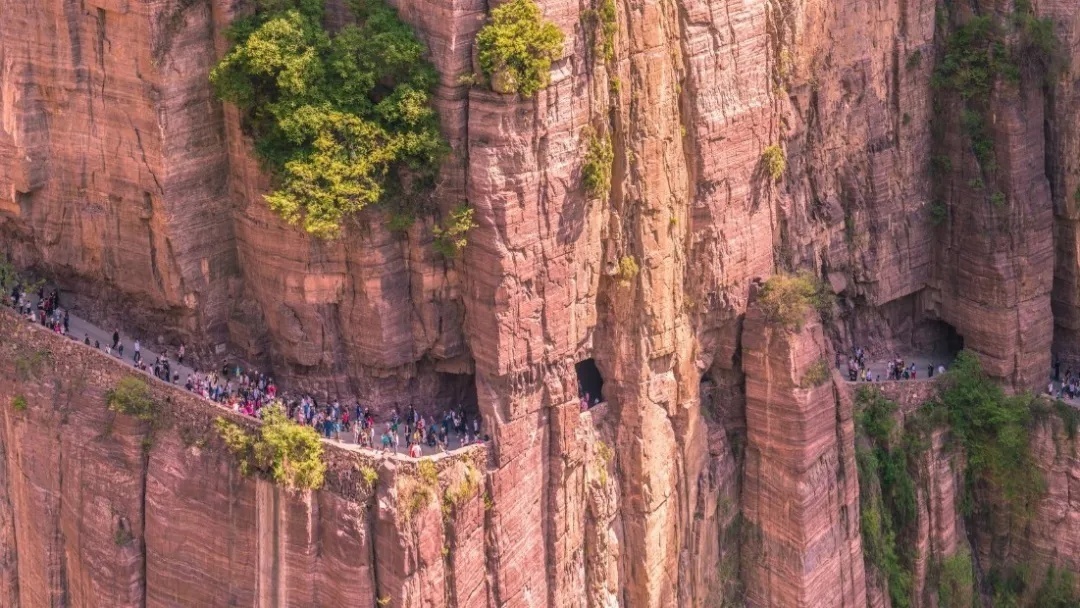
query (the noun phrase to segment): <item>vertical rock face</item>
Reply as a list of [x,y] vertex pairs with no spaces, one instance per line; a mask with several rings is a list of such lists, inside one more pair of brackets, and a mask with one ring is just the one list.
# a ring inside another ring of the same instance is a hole
[[[489,606],[485,570],[485,485],[478,471],[485,461],[483,448],[436,461],[437,480],[425,479],[408,463],[375,462],[338,448],[328,448],[327,484],[319,491],[289,491],[262,479],[242,476],[211,423],[225,411],[147,377],[160,410],[151,423],[108,410],[104,393],[131,371],[98,352],[31,327],[3,311],[0,327],[11,339],[0,351],[0,399],[4,404],[0,417],[0,594],[5,606],[173,606],[184,605],[309,606],[376,605],[419,607],[436,605]],[[379,478],[372,487],[358,473],[362,467],[378,467]],[[25,400],[26,408],[9,407],[16,395]],[[423,500],[413,500],[417,486],[422,486]]]
[[[1020,389],[1042,385],[1052,351],[1077,358],[1078,308],[1075,85],[1080,18],[1069,1],[1037,2],[1037,12],[1053,19],[1063,57],[1075,59],[1048,89],[1031,79],[996,88],[990,102],[998,181],[980,191],[971,184],[980,170],[960,129],[958,101],[930,85],[945,33],[936,1],[682,0],[617,1],[616,50],[608,61],[594,49],[595,5],[541,0],[543,14],[567,35],[548,88],[530,100],[463,83],[473,69],[473,39],[491,6],[477,0],[390,2],[425,41],[440,78],[435,100],[450,149],[432,198],[441,214],[466,201],[478,223],[462,256],[448,261],[431,249],[433,216],[395,233],[379,208],[357,214],[337,242],[316,241],[271,213],[261,198],[270,186],[233,109],[214,101],[207,72],[226,49],[225,28],[250,3],[218,0],[0,2],[0,250],[70,287],[77,308],[92,318],[129,322],[149,337],[185,338],[205,353],[222,345],[251,362],[265,363],[294,387],[384,406],[409,402],[434,409],[474,395],[493,439],[480,493],[444,516],[434,495],[406,519],[395,502],[411,486],[385,470],[378,498],[364,504],[332,492],[297,498],[235,476],[225,460],[165,435],[145,455],[142,428],[114,428],[115,439],[88,441],[50,428],[101,429],[104,415],[59,405],[63,390],[35,395],[31,424],[5,413],[0,496],[1,605],[196,604],[227,597],[239,604],[339,604],[360,597],[404,606],[709,606],[744,600],[753,606],[883,605],[886,596],[863,580],[849,400],[830,384],[800,388],[807,365],[832,357],[831,340],[885,348],[909,343],[932,321],[950,325],[1000,380]],[[834,321],[785,335],[748,308],[752,281],[794,268],[813,268],[839,296]],[[944,555],[957,545],[945,507],[954,491],[943,451],[927,467],[919,542]],[[615,151],[611,196],[589,198],[580,183],[588,137],[610,133]],[[1068,464],[1041,439],[1039,457],[1054,479],[1046,521],[1068,521]],[[574,364],[593,359],[604,377],[604,406],[581,415]],[[930,172],[933,154],[952,157],[955,171],[944,179]],[[769,145],[782,149],[785,168],[774,176],[762,156]],[[329,0],[327,23],[349,19],[345,2]],[[209,529],[196,547],[168,530]],[[202,590],[183,587],[190,572],[209,572]],[[44,456],[85,452],[93,467]],[[1006,20],[1013,4],[996,2],[984,10]],[[930,221],[936,204],[948,210],[946,223]],[[1046,539],[1033,541],[1031,552],[1051,554]],[[71,557],[74,546],[90,547],[87,560]],[[442,472],[445,484],[461,480],[457,469]]]
[[93,2],[5,3],[0,58],[0,229],[17,262],[45,269],[77,287],[81,303],[92,316],[116,315],[124,309],[126,320],[224,341],[228,290],[236,269],[236,252],[226,196],[225,147],[221,106],[212,100],[206,74],[217,58],[210,41],[215,26],[208,3],[173,1],[137,2],[103,0]]
[[803,378],[814,365],[830,359],[820,323],[813,319],[797,333],[766,324],[760,310],[752,308],[745,319],[743,349],[747,402],[747,441],[743,496],[743,513],[747,529],[743,551],[747,604],[758,606],[864,606],[867,600],[858,520],[859,501],[854,452],[854,427],[851,398],[839,398],[841,389],[828,380],[811,387]]

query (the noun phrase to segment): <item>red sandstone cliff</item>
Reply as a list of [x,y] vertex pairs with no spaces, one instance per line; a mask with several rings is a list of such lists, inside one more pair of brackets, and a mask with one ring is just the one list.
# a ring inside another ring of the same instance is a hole
[[[528,101],[464,85],[459,77],[471,70],[472,39],[489,6],[464,0],[393,2],[428,44],[441,81],[436,102],[451,149],[435,194],[443,210],[467,199],[479,223],[462,258],[448,263],[430,249],[430,219],[394,235],[376,210],[362,213],[340,241],[322,244],[283,224],[260,200],[267,185],[232,111],[213,100],[206,75],[226,46],[221,32],[244,3],[221,0],[108,0],[24,2],[1,0],[0,21],[0,239],[21,266],[34,266],[78,294],[77,309],[94,319],[123,316],[151,338],[181,336],[209,352],[221,343],[302,386],[387,403],[400,399],[439,400],[449,387],[472,383],[495,442],[485,480],[492,505],[462,508],[452,556],[442,556],[436,505],[407,524],[384,512],[340,550],[385,556],[352,580],[373,580],[400,605],[583,606],[716,605],[745,597],[748,605],[861,605],[864,586],[853,509],[850,407],[829,388],[797,389],[805,364],[828,354],[827,339],[883,344],[911,342],[946,321],[1004,382],[1023,387],[1040,385],[1054,348],[1068,356],[1077,344],[1074,71],[1067,70],[1047,91],[1032,83],[995,94],[993,130],[1006,206],[991,212],[968,186],[972,164],[957,133],[946,133],[944,148],[960,168],[937,202],[931,172],[934,67],[940,44],[935,1],[861,2],[699,0],[620,2],[616,59],[605,68],[588,53],[581,4],[542,1],[543,12],[568,35],[549,88]],[[171,565],[113,550],[107,529],[85,532],[112,504],[151,527],[165,523],[127,487],[108,495],[97,477],[82,483],[105,496],[67,500],[74,474],[63,462],[33,467],[30,481],[4,484],[0,524],[33,508],[53,519],[22,520],[27,541],[18,545],[24,602],[87,605],[89,597],[166,606],[202,598],[170,595],[188,571],[222,573],[205,591],[243,603],[280,602],[283,588],[299,603],[336,603],[303,593],[369,594],[372,589],[286,580],[266,583],[254,538],[271,525],[317,538],[322,514],[355,508],[327,495],[297,504],[229,475],[227,465],[165,440],[141,460],[139,428],[126,428],[105,449],[99,475],[144,478],[151,502],[192,516],[179,530],[225,521],[187,563]],[[770,333],[747,310],[751,279],[801,265],[821,271],[839,296],[836,322],[791,339]],[[56,394],[38,394],[27,420],[5,418],[5,473],[64,450],[73,433],[57,432]],[[579,185],[586,127],[609,119],[617,152],[610,200],[588,201]],[[574,362],[594,357],[605,379],[605,410],[579,416]],[[1077,57],[1078,21],[1071,3],[1046,0],[1035,8],[1053,19],[1066,56]],[[948,475],[934,464],[924,509],[948,503]],[[788,171],[773,182],[760,161],[770,143],[784,146]],[[108,556],[59,567],[81,536]],[[1042,444],[1041,462],[1053,464],[1059,496],[1076,476]],[[296,540],[297,568],[325,571],[321,554]],[[743,520],[760,533],[763,555],[740,555]],[[946,521],[925,537],[948,552],[957,535]],[[94,434],[103,420],[79,407],[71,428]],[[614,276],[621,257],[634,257],[642,271],[628,282]],[[60,525],[59,512],[88,502],[98,511]],[[933,202],[947,204],[951,221],[936,228],[928,219]],[[983,8],[1005,16],[1013,3],[1000,0]],[[1046,517],[1076,517],[1076,509],[1058,508]]]

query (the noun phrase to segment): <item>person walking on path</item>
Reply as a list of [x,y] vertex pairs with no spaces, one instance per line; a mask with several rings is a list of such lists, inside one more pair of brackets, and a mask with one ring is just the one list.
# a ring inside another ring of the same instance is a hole
[[141,358],[141,346],[140,341],[136,339],[134,343],[133,350],[133,361],[136,363],[140,362]]
[[115,350],[117,349],[119,344],[120,338],[119,329],[114,329],[112,340],[113,340],[112,345],[112,349]]

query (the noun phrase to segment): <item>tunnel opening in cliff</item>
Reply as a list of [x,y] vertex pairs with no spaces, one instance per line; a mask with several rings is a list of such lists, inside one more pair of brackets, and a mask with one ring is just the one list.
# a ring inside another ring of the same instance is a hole
[[594,359],[591,358],[578,362],[575,367],[578,383],[579,398],[588,396],[588,402],[590,406],[600,402],[604,400],[602,391],[603,383],[603,378],[596,364]]
[[964,339],[951,324],[937,319],[925,319],[914,327],[911,340],[913,349],[917,352],[936,359],[951,362],[964,347]]
[[441,411],[447,409],[461,409],[471,418],[479,413],[475,375],[470,373],[459,373],[437,372],[438,389],[433,402]]

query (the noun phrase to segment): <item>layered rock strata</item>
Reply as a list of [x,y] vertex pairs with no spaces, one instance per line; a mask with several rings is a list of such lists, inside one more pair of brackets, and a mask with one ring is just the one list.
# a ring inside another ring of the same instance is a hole
[[[1001,380],[1017,388],[1040,387],[1053,349],[1075,356],[1076,288],[1073,67],[1045,88],[1030,79],[994,92],[990,114],[1003,207],[970,185],[977,170],[960,128],[957,102],[930,86],[947,26],[936,21],[939,3],[697,0],[618,2],[615,53],[609,61],[595,52],[593,6],[541,1],[543,11],[567,36],[549,88],[528,100],[466,84],[473,67],[472,40],[490,6],[471,0],[394,0],[399,13],[427,43],[440,78],[435,102],[451,149],[431,201],[442,212],[467,201],[478,223],[461,258],[446,261],[431,249],[431,217],[397,234],[378,208],[357,215],[338,242],[317,242],[272,214],[260,198],[271,183],[254,158],[235,111],[214,101],[206,74],[226,48],[225,28],[246,3],[217,0],[0,2],[0,250],[61,282],[78,310],[94,320],[130,322],[146,339],[183,339],[214,365],[218,348],[270,367],[291,386],[386,406],[415,402],[438,409],[473,393],[493,439],[484,510],[476,500],[453,514],[468,530],[439,533],[435,502],[407,521],[392,512],[372,519],[378,542],[355,540],[349,549],[393,557],[367,566],[392,601],[506,606],[713,605],[745,597],[752,605],[859,605],[863,591],[850,470],[850,406],[825,388],[797,388],[811,357],[831,357],[828,340],[890,349],[916,339],[931,320],[951,326]],[[148,584],[126,554],[99,580],[91,565],[60,569],[58,523],[44,525],[28,547],[27,600],[74,603],[98,593],[121,604],[176,583]],[[753,279],[800,267],[814,269],[839,296],[835,321],[794,340],[767,329],[747,311]],[[205,490],[227,506],[276,500],[297,517],[264,521],[288,529],[342,507],[319,498],[298,502],[242,480],[206,490],[198,473],[209,466],[184,447],[140,462],[134,426],[115,455],[122,471],[195,462],[158,485],[182,502]],[[580,185],[587,138],[610,133],[616,153],[611,196],[591,201]],[[605,408],[580,416],[575,363],[593,358],[605,379]],[[1077,18],[1069,2],[1045,1],[1034,8],[1053,19],[1064,57],[1076,56]],[[277,584],[240,585],[236,602],[280,601],[279,589],[309,599],[282,573]],[[11,417],[7,463],[36,454],[19,436],[58,424],[53,418],[22,426]],[[49,465],[32,485],[59,510],[61,467]],[[250,540],[216,546],[240,564],[235,580],[252,580]],[[759,530],[766,556],[742,552],[742,521]],[[928,502],[946,501],[947,476],[937,460]],[[943,181],[930,172],[934,154],[954,157],[955,174]],[[762,152],[773,144],[782,150],[786,170],[769,175]],[[1013,2],[955,7],[1008,19]],[[328,26],[350,17],[343,2],[328,2]],[[949,120],[940,140],[931,131],[936,114]],[[35,396],[32,417],[57,397]],[[92,429],[103,421],[97,413],[72,428]],[[946,224],[930,221],[937,204],[948,210]],[[261,515],[234,524],[251,532]],[[111,592],[86,586],[105,580]],[[124,493],[125,511],[139,501]]]
[[[426,478],[409,459],[376,459],[329,445],[326,487],[314,492],[289,491],[264,479],[243,476],[211,424],[220,415],[249,426],[251,421],[145,376],[160,411],[151,422],[112,412],[106,406],[105,393],[133,371],[105,355],[0,312],[0,327],[9,339],[0,350],[0,401],[3,405],[0,444],[0,593],[4,606],[340,606],[345,604],[404,606],[441,605],[488,606],[485,498],[491,491],[484,479],[486,450],[479,448],[434,461],[438,479]],[[361,474],[366,467],[379,474],[373,486]],[[25,407],[11,407],[16,396],[25,400]]]

